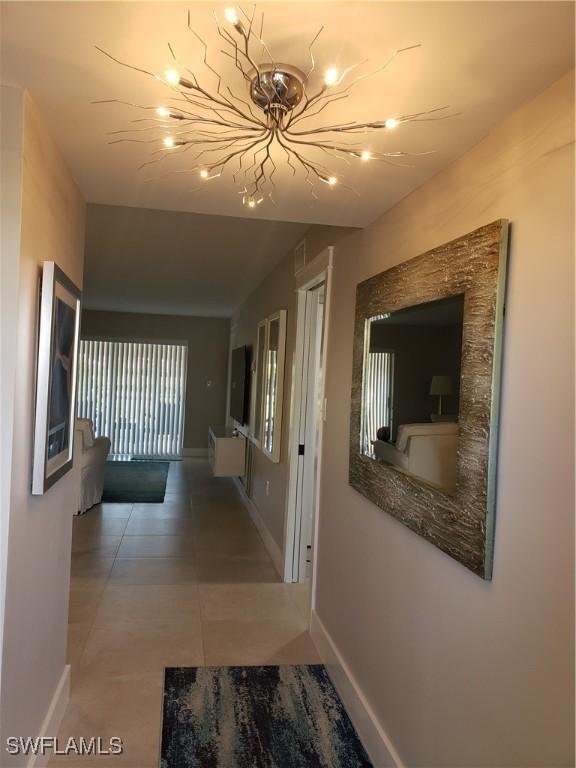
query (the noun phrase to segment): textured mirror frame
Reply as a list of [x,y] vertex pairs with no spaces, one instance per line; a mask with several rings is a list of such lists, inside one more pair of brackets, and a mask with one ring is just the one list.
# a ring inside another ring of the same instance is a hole
[[[498,220],[364,281],[357,286],[353,360],[349,481],[354,488],[380,507],[484,579],[492,577],[501,358],[508,243],[508,221]],[[465,293],[464,304],[456,492],[449,495],[390,466],[362,454],[360,447],[366,321],[374,316],[456,295]]]

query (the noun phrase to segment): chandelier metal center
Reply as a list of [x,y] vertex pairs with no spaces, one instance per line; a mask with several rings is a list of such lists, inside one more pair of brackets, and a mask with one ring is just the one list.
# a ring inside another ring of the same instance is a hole
[[305,93],[307,76],[300,70],[287,64],[265,64],[259,66],[258,70],[251,70],[248,74],[250,81],[250,95],[253,102],[266,113],[271,112],[278,116],[291,111],[300,104]]
[[[372,144],[374,135],[391,131],[404,124],[446,119],[445,106],[405,115],[394,114],[367,122],[350,120],[334,123],[326,120],[331,106],[348,98],[355,85],[383,71],[399,54],[420,47],[416,45],[394,50],[385,62],[372,71],[364,71],[367,59],[341,70],[329,65],[318,84],[314,46],[323,30],[322,26],[307,48],[308,66],[306,70],[276,62],[263,37],[264,13],[257,21],[255,5],[250,13],[232,7],[224,11],[228,27],[215,18],[217,31],[225,46],[220,52],[232,61],[248,86],[249,100],[234,92],[223,76],[208,60],[208,46],[192,27],[188,12],[188,29],[203,51],[203,65],[195,70],[182,65],[171,44],[167,44],[175,67],[160,74],[123,62],[104,50],[97,48],[116,63],[161,81],[170,93],[163,105],[144,105],[116,99],[103,100],[95,103],[120,103],[154,115],[135,118],[132,127],[110,132],[113,137],[109,143],[134,142],[153,145],[152,157],[140,167],[150,166],[175,155],[192,162],[190,166],[171,169],[167,173],[195,173],[203,183],[215,180],[229,171],[245,206],[254,208],[267,199],[274,204],[275,178],[279,157],[284,159],[292,175],[303,174],[313,198],[317,199],[320,187],[351,189],[334,167],[343,163],[377,161],[399,166],[410,153],[400,151],[378,151]],[[411,155],[432,154],[425,151]]]

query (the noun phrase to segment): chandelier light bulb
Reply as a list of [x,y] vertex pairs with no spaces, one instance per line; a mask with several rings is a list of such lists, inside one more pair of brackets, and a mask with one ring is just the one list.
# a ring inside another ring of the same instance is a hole
[[248,205],[250,208],[254,208],[256,204],[254,200],[252,199],[248,201]]
[[390,118],[386,120],[384,124],[386,129],[392,129],[396,128],[399,124],[398,120],[394,118]]
[[332,187],[334,187],[337,183],[337,177],[333,176],[330,176],[327,181],[328,185]]
[[168,83],[172,85],[178,85],[180,82],[180,78],[179,73],[175,70],[172,69],[165,72],[165,78]]
[[161,106],[156,109],[157,114],[162,117],[166,117],[170,116],[170,111],[166,108],[167,107]]
[[363,161],[367,161],[372,159],[372,155],[370,151],[364,150],[361,154],[361,158]]
[[164,147],[165,145],[168,149],[174,147],[175,143],[174,138],[169,136],[168,136],[163,139]]
[[225,9],[224,14],[227,21],[234,26],[238,24],[239,20],[238,15],[236,11],[233,7],[229,7]]
[[330,67],[325,73],[324,81],[326,86],[331,86],[335,85],[338,81],[339,75],[338,70],[334,67]]
[[207,179],[209,174],[208,175],[208,170],[204,169],[203,168],[200,172],[200,177],[203,179]]

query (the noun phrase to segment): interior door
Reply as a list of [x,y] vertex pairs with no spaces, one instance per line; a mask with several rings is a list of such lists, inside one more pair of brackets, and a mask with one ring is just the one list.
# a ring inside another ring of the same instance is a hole
[[297,516],[298,525],[295,570],[296,581],[305,581],[310,575],[312,553],[314,549],[313,536],[317,494],[318,437],[322,408],[319,396],[323,390],[322,383],[322,355],[324,316],[324,283],[307,292],[306,300],[304,362],[302,384],[302,399],[300,433],[300,444],[298,468],[299,508],[300,512]]

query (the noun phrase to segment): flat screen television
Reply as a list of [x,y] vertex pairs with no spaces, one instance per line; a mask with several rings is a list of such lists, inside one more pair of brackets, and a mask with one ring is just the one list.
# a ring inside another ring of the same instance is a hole
[[232,350],[231,365],[230,416],[237,422],[242,425],[248,422],[248,382],[247,378],[249,369],[249,351],[247,346],[242,346]]

